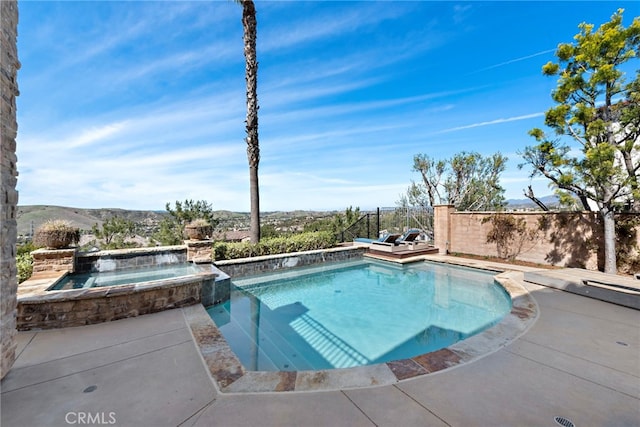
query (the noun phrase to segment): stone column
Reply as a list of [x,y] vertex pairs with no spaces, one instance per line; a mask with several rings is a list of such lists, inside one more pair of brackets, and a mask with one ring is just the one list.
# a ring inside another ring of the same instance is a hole
[[456,211],[454,205],[436,205],[434,208],[434,246],[439,249],[439,254],[445,254],[449,252],[449,248],[451,244],[451,214]]
[[186,240],[184,242],[187,248],[187,261],[195,263],[211,263],[213,260],[213,240]]
[[72,248],[73,249],[58,249],[54,250],[42,249],[38,249],[32,252],[31,253],[33,260],[33,274],[49,271],[63,271],[74,272],[76,249]]
[[0,378],[5,376],[15,361],[16,337],[17,275],[16,258],[17,223],[16,216],[18,197],[16,189],[17,177],[16,138],[17,132],[16,109],[16,98],[18,94],[17,72],[20,67],[17,54],[17,34],[18,12],[17,2],[13,0],[0,0],[0,114],[1,152],[0,163],[1,191],[0,196],[1,248],[0,259],[1,271],[0,294],[0,348],[1,353]]

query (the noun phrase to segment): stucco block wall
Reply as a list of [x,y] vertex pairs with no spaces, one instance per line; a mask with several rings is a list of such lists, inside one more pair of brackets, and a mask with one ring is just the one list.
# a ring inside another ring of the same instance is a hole
[[[537,234],[532,237],[526,237],[516,258],[523,261],[571,267],[583,267],[596,270],[598,266],[597,252],[592,250],[592,245],[594,234],[595,222],[593,213],[550,213],[516,212],[511,214],[516,220],[521,219],[525,222],[527,229]],[[487,243],[487,236],[493,226],[490,220],[485,220],[492,214],[488,213],[456,212],[451,215],[451,236],[450,251],[462,253],[494,256],[498,256],[497,243]]]
[[[517,253],[516,260],[567,267],[577,267],[595,270],[601,269],[603,238],[602,227],[596,212],[510,212],[504,214],[511,216],[517,221],[522,220],[526,225],[527,233],[519,250],[514,249]],[[499,256],[497,243],[487,243],[487,237],[493,227],[490,217],[496,213],[490,212],[456,212],[452,208],[435,209],[434,228],[436,245],[442,249],[444,242],[448,242],[447,247],[450,253],[470,254],[485,256]],[[616,216],[617,221],[635,219],[636,224],[626,236],[618,235],[618,246],[640,247],[640,214],[621,214]],[[627,265],[640,262],[637,249],[632,249],[622,262],[622,271],[633,272],[634,268]]]
[[451,223],[450,218],[451,214],[455,212],[455,208],[451,205],[438,205],[434,207],[434,246],[439,249],[439,253],[444,254],[448,253],[450,241],[451,236]]
[[17,54],[17,37],[18,7],[16,1],[2,0],[0,4],[0,112],[1,153],[0,172],[2,186],[0,208],[1,228],[0,232],[1,248],[0,260],[1,272],[0,295],[0,331],[1,349],[0,378],[4,377],[15,361],[15,355],[17,272],[15,259],[17,230],[16,214],[18,199],[18,194],[16,190],[17,176],[16,139],[17,133],[16,110],[16,98],[18,94],[17,72],[20,66]]

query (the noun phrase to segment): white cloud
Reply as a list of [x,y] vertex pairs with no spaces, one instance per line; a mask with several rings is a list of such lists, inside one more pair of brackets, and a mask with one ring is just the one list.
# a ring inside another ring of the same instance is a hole
[[126,121],[122,122],[107,124],[100,127],[96,127],[83,131],[78,137],[71,137],[66,143],[60,144],[73,148],[89,145],[102,140],[106,138],[115,136],[124,129],[126,125]]

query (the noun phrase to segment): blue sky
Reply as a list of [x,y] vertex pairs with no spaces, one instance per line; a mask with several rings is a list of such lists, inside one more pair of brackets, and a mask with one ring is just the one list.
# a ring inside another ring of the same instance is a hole
[[[553,58],[557,43],[571,42],[581,21],[599,25],[608,21],[618,7],[624,8],[624,26],[640,13],[637,2],[489,2],[257,1],[259,81],[260,191],[262,211],[305,209],[341,210],[351,205],[363,209],[395,205],[412,180],[421,179],[412,169],[413,156],[421,152],[442,160],[462,151],[477,151],[488,156],[499,151],[510,159],[502,180],[508,198],[523,198],[521,190],[531,183],[539,196],[551,193],[545,180],[530,180],[528,170],[518,170],[519,152],[535,141],[526,134],[533,127],[543,127],[543,112],[553,105],[550,94],[557,81],[541,74],[541,67]],[[166,203],[184,199],[207,200],[216,210],[249,211],[249,184],[244,122],[246,112],[241,7],[232,1],[196,1],[58,2],[21,0],[18,47],[20,58],[18,112],[19,205],[47,204],[86,208],[163,209]]]

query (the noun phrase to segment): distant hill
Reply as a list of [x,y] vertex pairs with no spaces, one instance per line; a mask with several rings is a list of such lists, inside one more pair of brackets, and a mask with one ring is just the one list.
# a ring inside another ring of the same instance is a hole
[[[537,205],[534,202],[527,198],[522,199],[511,199],[507,200],[507,205],[509,209],[517,210],[518,209],[539,209]],[[559,200],[557,196],[553,195],[549,195],[538,198],[541,202],[545,204],[548,208],[553,209],[559,205]]]
[[[17,227],[18,235],[29,235],[48,219],[62,219],[70,221],[73,225],[82,230],[91,230],[94,224],[101,226],[106,219],[116,216],[153,228],[169,213],[165,211],[155,211],[131,210],[112,208],[91,209],[46,205],[26,205],[17,207]],[[297,224],[309,218],[320,218],[333,216],[338,211],[298,211],[283,211],[265,212],[261,214],[265,224],[280,224],[290,222]],[[219,227],[224,230],[239,230],[248,229],[250,213],[219,210],[213,214],[220,222]],[[539,209],[530,199],[507,199],[508,208],[515,210],[522,209]],[[552,208],[558,204],[557,196],[546,196],[539,199],[549,207]]]
[[32,231],[38,228],[44,222],[51,219],[61,219],[70,221],[73,225],[83,230],[90,230],[94,224],[102,225],[105,220],[111,217],[116,216],[138,223],[146,223],[155,224],[159,222],[167,213],[163,211],[145,211],[118,209],[114,208],[94,209],[87,209],[68,207],[44,205],[30,205],[28,206],[18,206],[17,211],[17,231],[19,235],[30,235]]
[[[70,222],[81,230],[91,230],[95,223],[100,227],[106,219],[117,216],[146,226],[147,230],[154,230],[165,215],[169,214],[165,211],[152,211],[117,209],[113,208],[91,209],[45,205],[26,205],[17,207],[17,227],[18,235],[30,235],[44,222],[51,219],[62,219]],[[246,212],[234,212],[226,210],[214,211],[214,217],[219,220],[219,228],[226,230],[244,230],[249,228],[250,214]],[[323,217],[334,214],[331,212],[294,211],[290,212],[262,212],[263,224],[278,224],[284,221],[300,218],[315,217]]]

